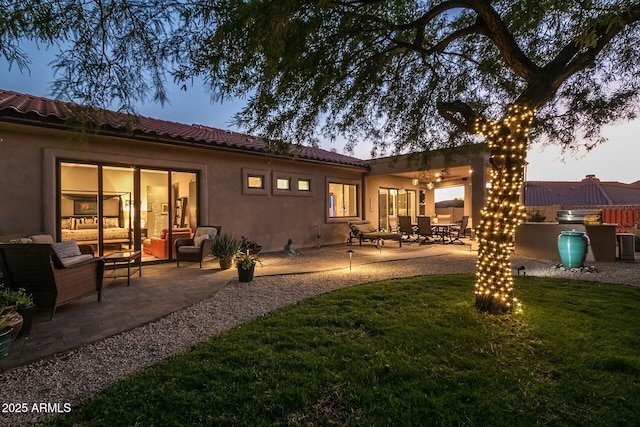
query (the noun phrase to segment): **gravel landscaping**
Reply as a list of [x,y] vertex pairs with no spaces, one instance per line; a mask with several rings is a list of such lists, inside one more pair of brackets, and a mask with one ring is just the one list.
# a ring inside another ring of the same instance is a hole
[[[469,251],[468,247],[440,248],[436,244],[427,249],[416,245],[406,245],[402,249],[409,259],[399,260],[386,260],[385,254],[394,255],[396,248],[353,247],[352,269],[349,268],[348,246],[300,250],[297,257],[284,257],[281,253],[265,254],[262,258],[266,270],[298,263],[324,265],[326,270],[314,273],[261,276],[261,267],[257,268],[255,280],[248,285],[233,279],[215,295],[184,310],[169,315],[157,321],[66,353],[11,370],[1,375],[0,402],[4,405],[0,423],[5,426],[30,425],[40,422],[55,413],[69,410],[116,381],[152,365],[200,341],[268,312],[309,297],[366,282],[390,278],[445,273],[471,273],[475,271],[476,253]],[[563,277],[640,286],[639,263],[586,263],[594,266],[597,272],[563,271],[550,262],[527,259],[513,259],[513,267],[524,266],[520,274],[551,277]],[[56,405],[38,406],[42,403]]]

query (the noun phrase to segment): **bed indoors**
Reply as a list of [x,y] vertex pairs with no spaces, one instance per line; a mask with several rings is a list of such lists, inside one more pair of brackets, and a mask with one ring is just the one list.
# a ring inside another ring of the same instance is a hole
[[[100,220],[98,216],[97,201],[96,196],[80,193],[63,193],[61,199],[61,209],[62,213],[61,224],[61,241],[69,241],[73,240],[85,244],[98,244]],[[129,192],[103,195],[103,204],[102,227],[104,244],[131,243],[131,233],[127,224],[131,224],[130,218],[126,217],[123,207],[124,202],[130,202]]]

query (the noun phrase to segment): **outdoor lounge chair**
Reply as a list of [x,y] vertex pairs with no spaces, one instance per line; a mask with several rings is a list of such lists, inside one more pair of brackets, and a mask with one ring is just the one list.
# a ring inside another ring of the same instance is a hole
[[396,233],[384,231],[380,231],[373,226],[370,221],[354,221],[348,223],[350,228],[350,232],[348,240],[348,244],[352,244],[352,239],[357,238],[361,247],[364,240],[368,240],[377,245],[379,241],[383,246],[384,240],[389,239],[396,240],[399,242],[399,246],[402,247],[402,236],[400,233]]
[[211,242],[218,236],[220,236],[221,226],[203,226],[197,228],[193,238],[180,238],[175,241],[176,256],[177,266],[179,267],[181,261],[185,261],[198,262],[201,268],[204,257],[209,254]]
[[466,236],[466,231],[468,224],[469,216],[463,216],[460,226],[455,226],[451,227],[450,237],[451,239],[451,243],[465,244],[459,239]]
[[418,229],[417,233],[419,239],[422,238],[421,244],[434,243],[432,239],[433,237],[433,232],[431,224],[431,218],[428,216],[417,216]]

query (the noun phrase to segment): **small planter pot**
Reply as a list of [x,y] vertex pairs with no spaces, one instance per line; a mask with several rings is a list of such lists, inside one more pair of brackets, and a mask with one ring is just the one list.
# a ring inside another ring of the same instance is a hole
[[9,306],[4,308],[4,309],[0,315],[5,316],[9,318],[9,326],[11,329],[11,340],[15,340],[20,332],[23,325],[23,318],[16,310],[16,306]]
[[0,333],[0,358],[1,358],[5,357],[8,353],[12,340],[11,341],[12,328],[8,328],[1,332]]
[[253,265],[248,269],[242,269],[238,266],[238,274],[239,282],[251,282],[253,279],[254,275],[255,265]]
[[225,258],[220,258],[220,267],[222,270],[226,270],[231,268],[233,265],[234,257],[229,257]]
[[566,268],[578,268],[583,266],[587,253],[589,244],[589,240],[587,236],[584,232],[576,231],[562,231],[558,238],[557,245],[562,265]]

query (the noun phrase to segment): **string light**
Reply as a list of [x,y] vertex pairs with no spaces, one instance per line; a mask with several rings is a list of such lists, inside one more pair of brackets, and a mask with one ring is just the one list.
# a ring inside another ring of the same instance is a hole
[[487,139],[491,155],[490,160],[492,167],[486,205],[481,212],[481,219],[477,227],[478,255],[475,290],[476,306],[479,310],[497,314],[521,310],[521,304],[513,295],[513,277],[511,269],[511,247],[516,228],[526,216],[524,208],[520,203],[520,195],[523,182],[528,135],[535,111],[525,106],[513,105],[508,108],[507,114],[501,122],[492,121],[485,118],[479,119],[475,125],[475,131]]

